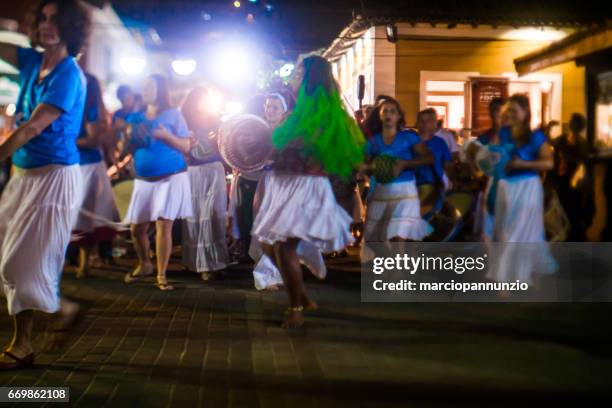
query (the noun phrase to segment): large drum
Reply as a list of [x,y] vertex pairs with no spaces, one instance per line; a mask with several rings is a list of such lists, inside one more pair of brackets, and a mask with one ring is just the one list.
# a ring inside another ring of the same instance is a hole
[[257,116],[249,114],[235,115],[222,125],[219,131],[218,138],[219,151],[226,162],[232,167],[242,172],[251,172],[261,170],[269,161],[273,152],[273,148],[271,138],[271,129],[265,121]]
[[429,242],[446,242],[455,240],[471,213],[474,201],[471,193],[463,192],[453,192],[445,193],[442,186],[426,185],[419,186],[419,195],[421,202],[421,213],[423,218],[430,223],[434,231],[424,239]]

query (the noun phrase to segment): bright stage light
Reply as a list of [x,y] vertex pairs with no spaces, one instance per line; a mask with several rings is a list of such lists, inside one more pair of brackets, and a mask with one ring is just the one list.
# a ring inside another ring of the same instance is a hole
[[189,59],[180,59],[172,61],[172,67],[175,73],[182,76],[187,76],[193,73],[196,67],[196,61]]
[[225,105],[225,113],[228,115],[234,115],[242,113],[244,109],[243,104],[239,102],[235,101],[228,101]]
[[279,76],[283,78],[287,77],[291,75],[295,67],[294,64],[290,63],[287,63],[282,66],[279,71]]
[[201,112],[215,115],[220,114],[223,109],[224,105],[224,99],[222,94],[210,88],[206,93],[200,104],[199,109]]
[[234,1],[233,5],[234,5],[235,8],[240,8],[241,6],[241,2],[239,1]]
[[254,78],[256,73],[256,67],[251,54],[245,46],[231,45],[221,45],[214,54],[211,60],[213,74],[217,80],[227,85],[240,85],[246,83]]
[[144,69],[146,65],[146,59],[139,57],[124,57],[120,59],[120,66],[123,71],[127,74],[132,75],[137,75],[141,73]]

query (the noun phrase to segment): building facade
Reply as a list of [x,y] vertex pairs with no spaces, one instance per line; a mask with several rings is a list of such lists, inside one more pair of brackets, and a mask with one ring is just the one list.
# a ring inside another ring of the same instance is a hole
[[356,19],[325,52],[324,56],[332,62],[333,70],[345,97],[351,106],[358,107],[358,76],[363,75],[366,82],[363,104],[372,103],[378,94],[387,94],[397,98],[406,111],[408,124],[414,125],[417,111],[430,107],[435,108],[446,127],[469,134],[476,134],[489,127],[488,102],[496,96],[506,96],[516,93],[526,93],[530,96],[533,127],[553,121],[567,122],[572,112],[585,113],[586,106],[584,94],[584,68],[568,63],[551,67],[536,73],[519,76],[515,70],[514,59],[561,39],[572,33],[575,29],[534,26],[519,27],[465,24],[452,25],[428,23],[394,23],[398,37],[389,41],[386,25],[373,25],[365,20]]

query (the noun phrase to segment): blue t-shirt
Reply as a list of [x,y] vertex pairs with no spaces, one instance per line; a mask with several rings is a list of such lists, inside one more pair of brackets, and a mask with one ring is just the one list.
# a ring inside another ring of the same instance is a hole
[[[541,130],[537,130],[531,133],[529,139],[528,143],[518,146],[517,142],[512,137],[511,130],[509,127],[505,127],[500,130],[500,145],[511,145],[515,148],[512,151],[512,157],[517,157],[522,160],[527,161],[534,161],[538,159],[540,147],[547,141],[547,136]],[[508,173],[505,177],[510,178],[524,176],[538,175],[538,172],[533,170],[516,170]]]
[[478,142],[484,146],[488,145],[490,143],[491,139],[491,135],[492,131],[490,130],[477,137]]
[[452,160],[450,151],[445,141],[441,138],[437,136],[433,136],[432,138],[425,142],[426,146],[431,150],[434,156],[434,164],[432,165],[420,166],[415,169],[417,184],[435,184],[436,180],[443,181],[445,163]]
[[[100,112],[99,101],[95,97],[95,101],[89,106],[85,108],[81,132],[79,136],[81,138],[86,136],[86,124],[98,122],[100,119]],[[80,164],[83,165],[98,163],[102,161],[102,156],[99,148],[83,148],[79,147],[80,159]]]
[[[413,146],[420,143],[420,138],[414,131],[408,130],[402,130],[397,133],[391,144],[387,145],[385,144],[381,133],[376,134],[372,139],[369,139],[366,143],[365,151],[367,155],[374,157],[385,154],[402,160],[412,160],[414,156],[412,150]],[[413,169],[407,169],[402,171],[399,176],[390,183],[393,183],[411,181],[415,179],[415,175]]]
[[13,164],[21,168],[34,168],[52,164],[71,165],[79,163],[79,154],[76,144],[76,140],[80,132],[86,93],[85,78],[80,68],[73,57],[67,57],[60,61],[42,81],[38,82],[38,77],[42,62],[42,54],[31,48],[18,48],[18,68],[20,72],[20,83],[21,87],[17,102],[17,113],[23,114],[17,125],[19,125],[29,120],[34,110],[39,104],[44,103],[54,106],[62,111],[61,115],[38,135],[16,151],[12,158]]
[[186,169],[187,165],[183,154],[178,150],[170,146],[163,142],[152,137],[152,132],[162,124],[171,134],[178,137],[185,138],[189,136],[189,131],[186,122],[179,110],[171,108],[162,112],[155,118],[151,120],[147,119],[144,113],[138,113],[130,114],[125,120],[137,127],[143,126],[145,130],[144,146],[138,147],[134,154],[134,159],[136,175],[142,177],[156,177],[174,174]]
[[113,114],[112,119],[112,124],[114,124],[118,119],[122,119],[125,120],[131,113],[131,112],[125,109],[121,108],[122,109],[119,109]]

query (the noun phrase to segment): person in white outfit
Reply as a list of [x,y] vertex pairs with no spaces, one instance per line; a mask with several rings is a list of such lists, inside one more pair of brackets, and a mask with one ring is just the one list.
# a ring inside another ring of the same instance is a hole
[[[270,248],[266,252],[262,251],[261,244],[256,240],[251,240],[251,244],[249,250],[249,254],[255,262],[255,266],[253,271],[254,285],[257,290],[266,290],[275,291],[279,289],[283,282],[281,274],[274,261],[270,256],[272,252]],[[298,245],[296,252],[301,264],[305,264],[312,274],[320,279],[324,279],[327,272],[323,257],[319,249],[305,241],[301,241]],[[267,95],[265,101],[265,119],[272,129],[277,128],[286,116],[289,108],[286,98],[281,93],[275,92]],[[263,171],[255,193],[254,204],[254,214],[256,215],[265,192],[266,181],[272,173],[271,166],[269,166]]]
[[295,73],[295,84],[299,89],[295,108],[284,123],[273,132],[272,141],[277,151],[272,174],[266,179],[265,191],[253,225],[252,238],[274,250],[270,257],[275,260],[280,271],[289,296],[289,307],[283,321],[283,328],[301,327],[304,323],[304,310],[318,307],[306,293],[297,251],[298,245],[303,241],[315,246],[323,253],[341,250],[353,241],[349,228],[352,219],[336,202],[327,174],[334,174],[348,178],[363,161],[363,136],[356,122],[344,109],[329,62],[318,56],[304,58]]
[[65,253],[80,202],[82,184],[76,140],[79,134],[85,103],[85,78],[75,58],[80,52],[87,33],[90,18],[77,1],[51,1],[40,2],[34,16],[31,39],[33,47],[42,47],[43,53],[34,48],[22,48],[9,44],[0,44],[0,58],[19,69],[21,88],[17,103],[17,127],[0,143],[0,162],[12,156],[13,174],[0,199],[0,276],[9,314],[14,318],[14,332],[12,341],[0,356],[0,369],[12,369],[30,366],[34,363],[32,340],[34,310],[50,313],[60,312],[60,328],[72,321],[78,308],[75,304],[60,298],[60,282]]
[[[395,99],[388,97],[380,102],[376,110],[371,113],[378,121],[369,120],[374,135],[366,144],[366,159],[369,164],[365,167],[365,171],[376,172],[374,159],[379,156],[389,156],[395,159],[391,181],[382,182],[374,177],[375,187],[368,197],[364,236],[365,242],[411,241],[420,241],[432,231],[431,226],[420,216],[420,202],[415,177],[415,169],[419,166],[429,166],[434,164],[434,157],[431,151],[415,132],[404,129],[405,123],[403,110]],[[366,247],[362,251],[368,251]]]
[[80,157],[80,167],[83,178],[83,193],[82,204],[76,224],[73,229],[78,238],[79,250],[79,266],[77,270],[77,277],[81,278],[87,276],[89,271],[89,259],[91,251],[97,242],[111,241],[115,231],[113,224],[119,221],[119,214],[115,203],[110,179],[107,173],[107,167],[104,161],[101,149],[105,135],[105,112],[99,83],[95,77],[86,73],[87,88],[85,109],[81,133],[77,141]]
[[226,268],[229,262],[229,257],[226,238],[227,206],[227,190],[225,178],[225,170],[221,160],[216,141],[210,137],[210,133],[218,128],[219,120],[218,113],[214,111],[210,101],[211,90],[203,87],[195,87],[188,95],[181,109],[189,128],[194,135],[196,142],[190,151],[188,172],[190,180],[193,211],[193,216],[187,218],[183,221],[182,236],[182,262],[187,269],[200,274],[205,281],[213,274]]
[[146,107],[145,112],[130,115],[125,119],[132,126],[131,144],[133,151],[136,177],[130,203],[123,223],[131,224],[132,237],[139,262],[135,270],[124,277],[127,284],[143,277],[153,275],[153,266],[150,259],[148,230],[151,223],[155,223],[156,235],[157,285],[161,291],[169,291],[175,288],[167,282],[166,273],[172,248],[172,227],[174,220],[187,218],[193,215],[190,181],[184,156],[189,152],[192,146],[191,135],[184,118],[179,110],[171,106],[167,81],[162,75],[152,75],[144,82],[143,97]]
[[556,269],[556,263],[550,252],[545,236],[543,212],[544,207],[542,182],[539,173],[552,169],[554,165],[553,153],[545,134],[541,130],[532,131],[530,127],[531,115],[528,96],[517,94],[512,96],[506,104],[505,113],[509,126],[501,129],[499,135],[499,145],[512,146],[510,160],[505,169],[505,175],[493,181],[487,193],[487,202],[491,203],[494,214],[492,241],[506,244],[499,252],[492,267],[488,271],[487,277],[500,282],[513,282],[517,280],[530,284],[537,284],[533,276],[554,273]]

